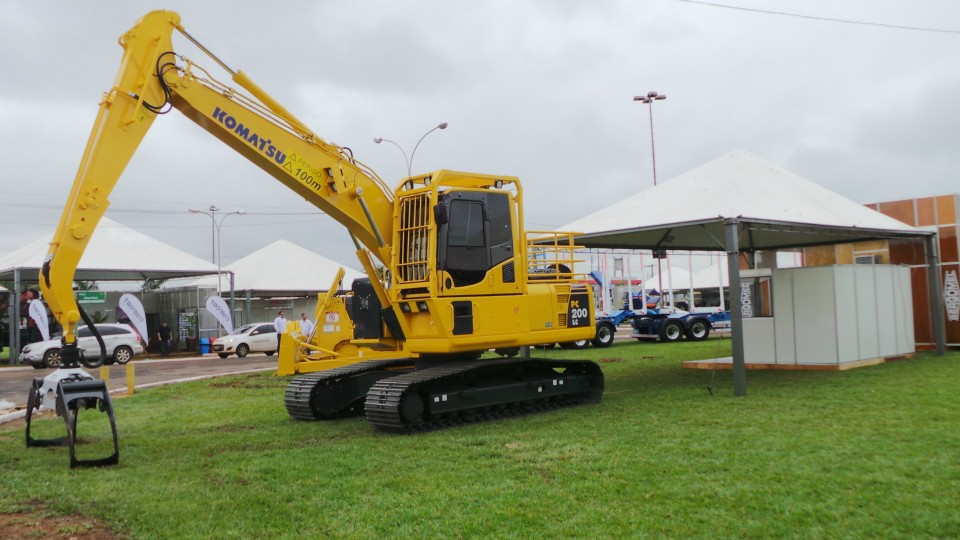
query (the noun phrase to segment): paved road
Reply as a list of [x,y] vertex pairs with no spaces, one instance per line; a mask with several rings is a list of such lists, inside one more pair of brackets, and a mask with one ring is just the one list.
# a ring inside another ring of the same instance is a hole
[[[277,356],[268,357],[262,354],[253,354],[242,359],[232,356],[227,359],[221,359],[213,355],[193,358],[154,360],[135,360],[133,364],[135,368],[136,385],[153,384],[187,378],[212,376],[256,370],[275,370],[277,366]],[[0,401],[6,400],[20,407],[24,406],[34,377],[42,377],[52,373],[52,369],[39,370],[29,367],[0,368]],[[126,388],[126,366],[112,365],[110,369],[108,386],[111,390]],[[99,369],[84,369],[99,379]]]

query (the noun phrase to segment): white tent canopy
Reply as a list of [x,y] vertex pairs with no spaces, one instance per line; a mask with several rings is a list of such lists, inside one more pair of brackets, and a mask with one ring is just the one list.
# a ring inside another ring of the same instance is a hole
[[[225,271],[233,272],[235,277],[234,290],[238,292],[249,291],[259,296],[301,296],[305,293],[312,293],[328,290],[337,271],[342,265],[286,240],[278,240],[224,267]],[[166,282],[162,288],[217,288],[216,277],[211,275],[185,282]],[[353,280],[365,276],[362,272],[344,266],[345,272],[343,284],[347,288]],[[225,291],[230,289],[228,278],[223,275],[220,289]]]
[[724,288],[729,287],[728,265],[725,259],[721,259],[720,264],[714,264],[695,273],[692,278],[694,288],[698,289],[711,288],[718,288],[722,285]]
[[[656,271],[652,277],[644,281],[643,286],[647,289],[655,289],[658,291],[663,291],[670,289],[679,292],[690,288],[692,275],[685,269],[675,266],[671,266],[668,271],[667,265],[663,265],[662,271]],[[694,283],[695,287],[699,284]]]
[[[83,281],[100,280],[139,280],[216,274],[217,266],[205,261],[104,217],[97,226],[81,258],[74,279]],[[5,256],[0,259],[0,279],[13,279],[14,271],[19,270],[20,278],[35,281],[46,256],[54,233],[50,233]]]
[[[905,224],[843,197],[743,150],[735,151],[564,226],[561,230],[576,232],[576,244],[591,248],[722,250],[727,254],[730,287],[740,288],[739,257],[742,251],[771,250],[879,239],[902,238],[924,240],[928,250],[931,315],[934,322],[938,354],[944,351],[944,325],[933,234]],[[746,395],[746,377],[739,297],[734,293],[731,302],[734,395]]]
[[925,233],[830,191],[793,173],[778,167],[744,150],[737,150],[566,225],[561,230],[578,232],[577,243],[587,247],[649,249],[724,250],[724,224],[730,220],[738,221],[740,250],[776,249],[894,237],[919,237]]
[[[97,226],[80,260],[74,276],[74,280],[87,281],[111,280],[116,281],[139,281],[150,279],[189,277],[214,274],[218,271],[216,266],[104,217]],[[20,294],[23,283],[36,283],[53,238],[53,232],[0,258],[0,278],[13,281],[16,289],[13,294]],[[15,325],[9,325],[11,349],[10,362],[15,363],[19,351],[20,341]],[[17,320],[23,315],[20,311],[18,302],[11,302],[12,319]]]

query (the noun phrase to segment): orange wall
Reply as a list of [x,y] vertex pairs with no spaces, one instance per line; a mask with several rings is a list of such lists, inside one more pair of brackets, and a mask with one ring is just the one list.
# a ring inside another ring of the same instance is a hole
[[[882,263],[910,265],[914,302],[915,335],[918,346],[930,346],[934,343],[929,307],[926,268],[917,265],[925,265],[923,242],[910,240],[889,240],[804,248],[804,261],[807,266],[816,266],[836,264],[852,264],[856,255],[879,255]],[[960,193],[932,197],[874,203],[867,206],[909,225],[937,231],[941,264],[941,284],[946,273],[952,271],[960,275],[960,231],[957,221],[960,205]],[[953,346],[960,346],[960,321],[951,321],[947,315],[946,326],[946,342]]]

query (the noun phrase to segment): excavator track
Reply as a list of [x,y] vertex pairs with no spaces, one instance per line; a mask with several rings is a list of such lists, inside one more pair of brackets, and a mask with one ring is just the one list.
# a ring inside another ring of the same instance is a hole
[[365,411],[367,419],[379,430],[397,433],[407,433],[451,427],[473,422],[518,416],[561,407],[600,402],[604,387],[604,377],[598,365],[592,361],[536,359],[504,359],[492,360],[451,362],[379,380],[370,389],[366,396]]
[[326,371],[306,374],[294,378],[287,386],[285,392],[284,403],[290,416],[296,419],[309,421],[331,419],[361,414],[364,397],[373,382],[381,378],[394,376],[398,373],[414,369],[413,360],[407,359],[366,361]]

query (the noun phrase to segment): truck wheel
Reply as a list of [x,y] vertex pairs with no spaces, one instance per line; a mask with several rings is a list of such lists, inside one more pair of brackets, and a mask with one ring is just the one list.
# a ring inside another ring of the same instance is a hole
[[701,341],[708,338],[710,331],[710,325],[705,319],[695,319],[690,323],[686,334],[688,339],[692,341]]
[[604,321],[597,324],[596,329],[596,336],[591,342],[596,348],[605,348],[611,346],[614,340],[615,329],[613,324],[606,321]]
[[577,350],[586,348],[589,344],[589,340],[583,339],[585,340],[580,340],[569,342],[560,343],[560,346],[565,349],[573,349]]
[[660,331],[660,339],[664,342],[676,342],[683,338],[684,332],[681,323],[675,320],[666,321]]

